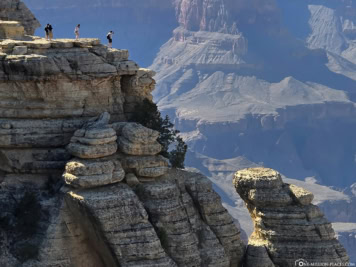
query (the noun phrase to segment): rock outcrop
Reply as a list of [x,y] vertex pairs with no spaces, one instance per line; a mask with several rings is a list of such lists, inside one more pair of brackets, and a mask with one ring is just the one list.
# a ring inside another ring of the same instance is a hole
[[[152,100],[151,92],[155,87],[154,72],[139,67],[136,63],[128,59],[128,50],[107,49],[98,39],[63,40],[57,39],[50,42],[38,37],[24,35],[25,31],[14,37],[18,40],[7,39],[0,42],[0,255],[0,266],[47,267],[53,266],[98,267],[111,266],[132,267],[145,266],[160,267],[177,266],[186,267],[200,266],[223,267],[241,266],[245,247],[240,238],[240,233],[233,220],[222,205],[219,196],[214,192],[210,181],[202,175],[170,168],[168,160],[160,155],[162,147],[157,141],[160,133],[128,121],[137,104],[146,99]],[[20,24],[26,29],[26,25],[21,19]]]
[[[38,21],[32,13],[21,0],[2,0],[0,3],[0,21],[16,21],[20,23],[24,27],[25,33],[29,35],[33,35],[36,29],[41,26]],[[2,36],[0,31],[0,39],[6,39],[7,37]],[[1,22],[0,24],[0,28],[1,30]]]
[[246,266],[262,267],[285,266],[296,266],[298,261],[302,261],[317,264],[346,264],[348,261],[348,257],[344,248],[335,237],[335,233],[330,223],[325,219],[323,214],[318,207],[312,204],[313,194],[306,190],[297,186],[283,183],[281,176],[279,173],[271,169],[261,168],[252,168],[239,171],[235,174],[234,183],[236,190],[245,202],[254,224],[254,231],[249,239],[245,260]]
[[[33,36],[31,41],[3,40],[0,44],[0,93],[1,97],[0,106],[0,133],[1,145],[0,153],[2,160],[0,169],[10,173],[16,172],[23,173],[46,173],[61,172],[70,154],[62,148],[68,145],[75,131],[82,127],[87,120],[104,112],[110,112],[112,122],[127,120],[134,111],[134,107],[144,99],[152,99],[151,92],[154,88],[155,83],[152,78],[153,72],[140,68],[135,62],[128,60],[128,50],[109,49],[105,46],[101,45],[98,39],[60,40],[49,42]],[[88,143],[95,145],[95,138],[86,138],[77,132],[70,147],[81,149],[89,148]],[[112,141],[106,144],[96,144],[104,150],[113,151],[114,147],[112,137],[115,131],[111,129],[105,142]],[[96,133],[88,133],[90,137]]]

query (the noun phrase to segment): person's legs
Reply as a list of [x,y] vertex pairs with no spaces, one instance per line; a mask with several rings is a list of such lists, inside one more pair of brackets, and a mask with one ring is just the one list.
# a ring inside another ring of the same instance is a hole
[[76,40],[80,39],[79,38],[79,33],[76,32],[75,34],[76,36]]
[[49,36],[50,42],[53,38],[53,33],[51,32],[50,31]]
[[109,40],[108,47],[111,48],[112,48],[112,40]]
[[48,41],[49,40],[49,36],[47,32],[46,31],[45,36],[46,40]]

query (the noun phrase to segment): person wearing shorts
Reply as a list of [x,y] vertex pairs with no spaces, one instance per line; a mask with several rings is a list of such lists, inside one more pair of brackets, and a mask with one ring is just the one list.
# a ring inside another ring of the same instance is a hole
[[111,31],[107,34],[108,43],[108,47],[111,48],[112,48],[112,38],[114,33],[115,32]]
[[78,24],[75,28],[74,32],[76,37],[75,39],[78,40],[79,39],[80,31],[79,33],[80,28],[80,24]]
[[48,42],[49,38],[49,25],[51,24],[47,24],[45,28],[44,27],[45,33],[45,37]]
[[50,42],[53,38],[53,28],[51,24],[49,24],[47,25],[48,29],[48,35]]

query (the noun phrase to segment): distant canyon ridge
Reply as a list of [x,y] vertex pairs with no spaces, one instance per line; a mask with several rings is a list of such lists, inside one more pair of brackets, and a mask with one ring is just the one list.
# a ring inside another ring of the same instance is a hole
[[[356,171],[356,0],[175,0],[67,1],[24,0],[43,25],[50,21],[54,27],[55,37],[71,37],[75,24],[82,23],[81,34],[85,37],[100,37],[105,43],[105,35],[110,30],[115,30],[114,47],[129,49],[133,59],[143,66],[149,66],[156,71],[157,89],[152,93],[163,114],[171,116],[190,148],[186,164],[210,176],[224,201],[236,211],[239,207],[234,196],[229,194],[227,185],[231,187],[231,175],[238,168],[257,166],[271,167],[291,178],[333,187],[347,195],[347,201],[335,203],[332,196],[325,200],[325,209],[333,211],[338,223],[355,223],[354,214]],[[338,225],[341,235],[352,239],[348,241],[349,251],[356,251],[355,237],[345,227]],[[36,33],[43,35],[43,28]]]

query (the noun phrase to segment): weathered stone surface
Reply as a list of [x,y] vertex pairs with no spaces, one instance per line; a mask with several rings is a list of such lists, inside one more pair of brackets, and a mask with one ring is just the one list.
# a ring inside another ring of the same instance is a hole
[[23,54],[22,55],[27,53],[28,49],[26,46],[15,46],[13,49],[12,54],[15,55],[19,55]]
[[62,175],[66,184],[72,187],[79,188],[91,188],[103,186],[108,184],[112,184],[116,182],[114,180],[113,182],[113,177],[112,173],[108,174],[93,175],[87,176],[77,176],[67,173],[66,173]]
[[[124,122],[131,116],[135,106],[145,99],[152,99],[151,93],[155,85],[152,71],[140,68],[135,62],[128,60],[128,50],[109,49],[101,44],[98,39],[59,39],[49,42],[41,38],[26,35],[20,40],[4,40],[0,42],[0,234],[0,265],[31,267],[45,266],[78,267],[101,267],[108,266],[137,267],[200,266],[221,267],[237,266],[242,257],[243,244],[239,238],[239,232],[206,178],[183,172],[166,173],[169,165],[167,159],[157,155],[162,147],[156,141],[158,133],[143,127]],[[24,192],[35,193],[33,204],[41,210],[42,218],[30,218],[40,220],[34,234],[20,240],[34,254],[23,260],[24,254],[14,250],[14,241],[18,236],[20,229],[4,230],[3,224],[10,215],[10,221],[17,225],[19,204]],[[13,11],[25,14],[18,0],[5,0],[0,2],[0,19],[4,12],[9,18]],[[19,19],[27,34],[34,30],[37,21],[29,15]],[[133,155],[117,154],[117,143],[125,143],[123,152]],[[155,179],[151,177],[136,177],[136,171],[142,175],[161,176]],[[140,180],[144,182],[147,188],[141,188]],[[71,154],[82,158],[71,159]],[[118,133],[121,139],[115,142]],[[121,182],[126,178],[126,184]],[[7,7],[2,9],[4,3]]]
[[128,123],[123,127],[121,135],[131,142],[137,144],[150,144],[156,142],[156,141],[159,136],[159,132],[153,130],[145,127],[140,124],[136,123]]
[[244,246],[240,239],[238,230],[234,224],[232,219],[225,209],[222,207],[219,196],[212,190],[211,182],[205,177],[199,174],[186,172],[178,170],[172,170],[154,182],[146,183],[139,185],[136,191],[150,216],[152,222],[161,237],[166,240],[162,244],[166,251],[178,265],[183,267],[202,266],[227,266],[240,266],[244,251]]
[[284,184],[280,174],[272,169],[260,168],[252,168],[239,171],[235,174],[234,183],[236,190],[245,202],[254,223],[254,232],[250,237],[245,262],[246,266],[263,267],[283,266],[290,267],[295,266],[295,262],[300,259],[304,259],[306,262],[330,264],[345,264],[349,261],[345,250],[335,237],[335,233],[330,223],[325,219],[323,214],[318,207],[311,204],[313,197],[312,193],[293,185]]
[[16,21],[20,22],[23,27],[24,27],[26,34],[33,35],[35,31],[39,26],[40,28],[40,24],[38,21],[31,12],[21,0],[2,0],[0,3],[0,20],[9,21]]
[[295,185],[289,185],[289,188],[292,194],[292,197],[296,199],[296,201],[300,203],[302,205],[308,205],[312,202],[314,197],[312,193],[302,188]]
[[77,136],[72,137],[71,142],[74,143],[80,143],[86,145],[101,145],[111,143],[116,141],[117,140],[117,136],[115,134],[115,136],[104,138],[94,138],[76,137]]
[[136,144],[131,142],[125,138],[121,136],[118,139],[118,143],[119,151],[129,155],[140,155],[138,156],[155,155],[162,151],[162,147],[157,141],[153,143],[149,144]]
[[124,169],[140,169],[144,168],[163,167],[168,167],[169,165],[169,160],[160,155],[154,156],[132,156],[121,154],[118,157]]
[[136,175],[144,177],[158,177],[164,175],[170,169],[167,167],[152,167],[150,168],[146,168],[136,169]]
[[110,138],[117,135],[114,129],[110,128],[92,128],[87,130],[86,129],[85,136],[86,138],[91,139],[95,139]]
[[92,160],[74,159],[70,161],[66,164],[65,172],[63,175],[63,179],[66,184],[72,187],[79,188],[91,188],[103,186],[120,182],[125,178],[125,172],[121,166],[120,162],[107,158],[98,160]]
[[135,174],[131,173],[127,173],[129,174],[126,174],[125,179],[126,183],[131,187],[135,187],[136,186],[140,183],[138,179]]
[[112,155],[117,152],[117,146],[116,141],[112,143],[100,145],[85,145],[77,143],[71,143],[67,146],[67,150],[73,155],[80,158],[87,159],[91,159],[100,158]]
[[71,174],[78,176],[96,175],[105,174],[109,174],[113,172],[115,168],[115,167],[114,163],[110,160],[104,161],[106,160],[89,160],[77,159],[73,159],[66,164],[65,171]]
[[[102,251],[108,251],[106,258],[107,264],[111,261],[111,264],[106,266],[166,266],[176,266],[176,264],[170,259],[161,246],[160,241],[154,228],[150,223],[146,212],[141,202],[132,190],[125,184],[118,184],[109,187],[105,187],[94,190],[90,190],[78,192],[71,192],[67,194],[66,201],[76,221],[87,234],[89,242],[93,244]],[[93,215],[96,219],[97,223],[90,220]],[[100,224],[100,230],[97,228]],[[104,256],[106,254],[100,253]]]
[[19,22],[15,21],[1,21],[0,19],[0,39],[21,39],[23,38],[25,33],[24,28]]

